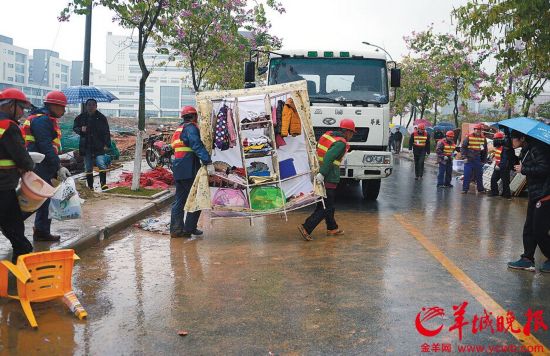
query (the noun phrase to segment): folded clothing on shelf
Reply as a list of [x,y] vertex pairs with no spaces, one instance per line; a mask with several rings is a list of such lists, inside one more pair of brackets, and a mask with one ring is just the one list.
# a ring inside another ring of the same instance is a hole
[[266,163],[262,162],[254,161],[249,164],[251,165],[247,167],[246,170],[248,173],[250,175],[255,172],[268,171],[269,173],[269,167]]
[[277,176],[274,174],[266,176],[251,176],[249,177],[249,181],[253,184],[265,183],[269,182],[273,182],[277,181]]
[[271,146],[269,144],[265,143],[264,144],[250,145],[243,148],[243,149],[245,153],[254,152],[267,152],[271,150]]

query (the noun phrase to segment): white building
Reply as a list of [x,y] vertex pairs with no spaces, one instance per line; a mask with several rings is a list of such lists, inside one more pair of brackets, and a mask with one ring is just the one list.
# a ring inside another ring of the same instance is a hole
[[[108,32],[106,42],[106,74],[95,78],[95,85],[108,90],[121,99],[110,103],[101,103],[100,111],[109,116],[137,117],[138,113],[139,87],[139,81],[142,76],[137,57],[137,42],[126,36],[118,36]],[[179,67],[174,62],[170,62],[168,56],[157,53],[154,46],[148,46],[145,51],[144,58],[148,68],[151,72],[146,85],[146,117],[178,117],[180,108],[184,105],[195,105],[194,93],[190,84],[190,71]]]

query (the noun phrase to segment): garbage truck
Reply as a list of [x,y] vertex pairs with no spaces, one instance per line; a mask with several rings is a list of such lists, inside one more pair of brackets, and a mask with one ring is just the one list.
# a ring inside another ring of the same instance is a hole
[[[360,182],[364,200],[376,200],[379,194],[382,179],[391,175],[393,168],[393,156],[387,149],[389,134],[390,108],[390,96],[395,97],[395,88],[400,87],[400,71],[393,61],[388,61],[385,54],[379,52],[353,51],[283,50],[269,53],[267,67],[258,67],[258,74],[267,73],[267,86],[301,80],[306,80],[311,109],[311,114],[316,140],[327,130],[338,128],[339,122],[343,117],[354,120],[357,132],[350,141],[350,150],[342,161],[340,169],[341,179],[350,183]],[[245,63],[245,87],[255,86],[255,80],[257,61],[252,60],[252,55],[251,60]]]

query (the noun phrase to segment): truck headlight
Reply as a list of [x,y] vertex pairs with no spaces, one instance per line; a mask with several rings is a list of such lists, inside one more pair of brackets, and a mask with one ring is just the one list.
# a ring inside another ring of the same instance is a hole
[[376,163],[382,164],[384,160],[384,157],[382,156],[375,156]]
[[374,158],[374,156],[369,155],[365,155],[363,159],[364,162],[367,163],[372,163]]

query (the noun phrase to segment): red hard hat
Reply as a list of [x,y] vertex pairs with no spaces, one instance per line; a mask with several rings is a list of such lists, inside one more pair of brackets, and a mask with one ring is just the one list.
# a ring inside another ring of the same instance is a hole
[[454,131],[450,130],[446,132],[446,136],[449,137],[453,137],[454,139],[455,134],[454,136]]
[[354,121],[351,119],[345,118],[341,120],[339,126],[340,128],[349,130],[354,132],[354,133],[356,132],[355,125]]
[[67,98],[63,92],[59,91],[52,91],[47,94],[45,98],[44,103],[51,104],[59,105],[64,107],[67,106]]
[[25,103],[26,105],[30,105],[30,103],[25,94],[21,91],[17,89],[13,88],[8,88],[6,89],[0,93],[0,100],[14,100]]
[[420,123],[419,125],[418,123],[418,129],[421,130],[425,130],[425,125],[424,123]]
[[504,137],[504,133],[500,131],[498,132],[496,132],[493,137],[495,139],[503,139]]
[[184,106],[181,110],[180,117],[191,114],[195,114],[196,116],[197,112],[196,109],[192,106]]

